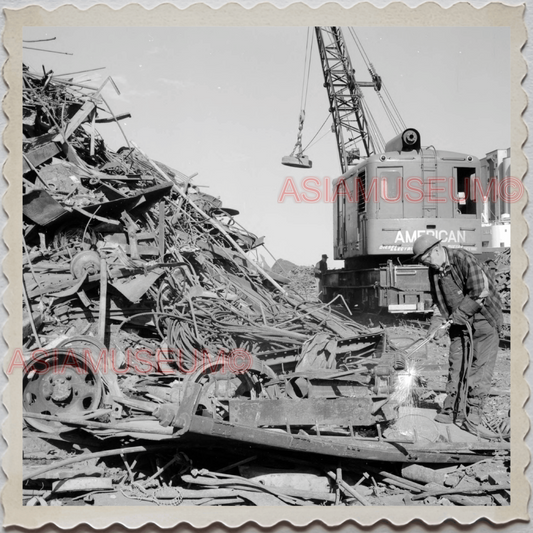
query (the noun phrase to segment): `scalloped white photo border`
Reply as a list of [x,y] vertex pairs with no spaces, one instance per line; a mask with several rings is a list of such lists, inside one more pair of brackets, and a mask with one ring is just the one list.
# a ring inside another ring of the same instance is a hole
[[[463,2],[446,9],[434,3],[425,3],[414,9],[397,2],[380,9],[366,2],[347,9],[334,3],[314,9],[299,3],[280,9],[270,4],[261,4],[247,10],[237,4],[228,4],[215,10],[200,3],[182,10],[168,3],[149,10],[133,3],[119,10],[101,4],[83,11],[71,5],[48,11],[38,6],[4,11],[6,22],[3,39],[8,55],[4,68],[4,79],[9,88],[2,107],[9,121],[2,139],[9,153],[3,172],[8,186],[2,202],[8,218],[3,235],[8,251],[3,267],[9,284],[4,294],[4,305],[9,315],[2,331],[9,349],[4,356],[4,364],[17,346],[21,346],[22,302],[22,254],[21,245],[22,223],[22,127],[21,95],[22,91],[22,26],[39,26],[268,26],[357,25],[363,19],[366,26],[501,26],[511,28],[511,144],[514,176],[521,179],[526,175],[527,161],[522,149],[527,137],[527,129],[522,116],[527,104],[527,96],[521,85],[528,68],[520,51],[527,39],[523,7],[492,4],[479,9]],[[395,525],[407,524],[416,519],[432,525],[451,519],[461,524],[471,524],[483,518],[497,524],[528,519],[527,507],[530,490],[524,471],[529,461],[529,452],[524,440],[529,427],[529,420],[523,407],[530,393],[523,375],[530,359],[523,343],[529,326],[522,310],[529,296],[523,277],[529,261],[522,245],[529,231],[522,212],[528,201],[525,195],[511,210],[512,227],[511,312],[512,328],[511,393],[512,429],[511,451],[512,463],[511,471],[512,499],[508,507],[444,507],[426,506],[404,507],[334,507],[276,508],[276,514],[264,507],[88,507],[22,507],[22,405],[22,381],[20,369],[11,375],[3,396],[8,415],[2,429],[8,447],[1,464],[8,479],[2,494],[4,525],[36,528],[50,523],[64,529],[87,523],[97,530],[117,523],[132,529],[151,523],[166,528],[185,523],[200,529],[216,522],[235,528],[250,521],[266,528],[284,521],[301,528],[317,520],[330,527],[350,521],[366,527],[383,520]]]

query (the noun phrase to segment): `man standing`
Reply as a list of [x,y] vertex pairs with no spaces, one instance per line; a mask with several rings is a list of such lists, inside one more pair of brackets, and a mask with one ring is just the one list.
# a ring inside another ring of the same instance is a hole
[[317,283],[318,297],[320,301],[325,302],[325,296],[323,288],[323,278],[328,269],[327,264],[328,255],[323,254],[321,260],[315,265],[314,272],[315,278],[317,278]]
[[413,247],[414,259],[429,267],[428,273],[435,312],[431,321],[430,332],[437,330],[436,337],[442,335],[446,329],[441,327],[445,321],[450,321],[449,334],[451,342],[449,356],[449,371],[446,389],[447,395],[441,412],[436,416],[435,421],[446,424],[460,421],[465,414],[464,428],[475,434],[482,431],[481,423],[484,400],[489,392],[499,344],[499,330],[502,323],[501,303],[491,278],[483,269],[473,254],[461,248],[448,248],[442,245],[441,241],[430,235],[423,235],[416,240]]

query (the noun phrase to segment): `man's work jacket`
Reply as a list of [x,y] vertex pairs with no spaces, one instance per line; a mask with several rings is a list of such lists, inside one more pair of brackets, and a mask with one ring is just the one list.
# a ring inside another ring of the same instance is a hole
[[316,278],[321,278],[327,271],[327,261],[322,260],[317,263],[316,263],[314,271],[315,277]]
[[[492,326],[498,329],[502,326],[502,317],[501,302],[492,278],[481,266],[473,254],[462,248],[453,248],[442,247],[446,250],[447,261],[442,269],[429,268],[429,279],[433,301],[437,306],[441,315],[447,319],[458,308],[466,312],[469,317],[477,312],[481,313]],[[450,298],[449,286],[457,289],[455,298]],[[476,302],[481,306],[478,311],[473,311],[472,302]]]

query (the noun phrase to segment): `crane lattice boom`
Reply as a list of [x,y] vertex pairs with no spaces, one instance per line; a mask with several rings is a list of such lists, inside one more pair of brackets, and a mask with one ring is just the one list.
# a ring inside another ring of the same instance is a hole
[[375,151],[374,142],[370,134],[368,122],[363,108],[361,87],[374,87],[378,92],[380,88],[380,79],[376,75],[371,82],[358,82],[355,78],[355,72],[352,66],[341,29],[337,27],[315,27],[324,78],[324,84],[327,90],[330,104],[330,110],[333,120],[333,126],[336,136],[342,173],[346,172],[349,166],[357,163],[360,157],[360,149],[358,145],[362,145],[366,156],[372,155]]

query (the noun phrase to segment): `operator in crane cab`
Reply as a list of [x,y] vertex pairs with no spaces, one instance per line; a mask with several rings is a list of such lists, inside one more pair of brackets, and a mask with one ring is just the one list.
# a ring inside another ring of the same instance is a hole
[[314,275],[317,280],[317,286],[318,296],[319,300],[323,302],[325,301],[325,297],[323,289],[323,278],[328,268],[327,264],[328,256],[325,254],[323,254],[321,260],[317,262],[314,268]]
[[427,266],[434,309],[429,332],[439,339],[448,331],[451,342],[449,352],[449,371],[443,408],[435,417],[436,422],[447,424],[455,423],[472,433],[487,436],[488,431],[483,423],[483,406],[490,389],[499,343],[499,331],[503,320],[500,299],[490,274],[486,272],[473,254],[463,248],[447,248],[436,237],[427,234],[419,237],[413,245],[414,260]]

